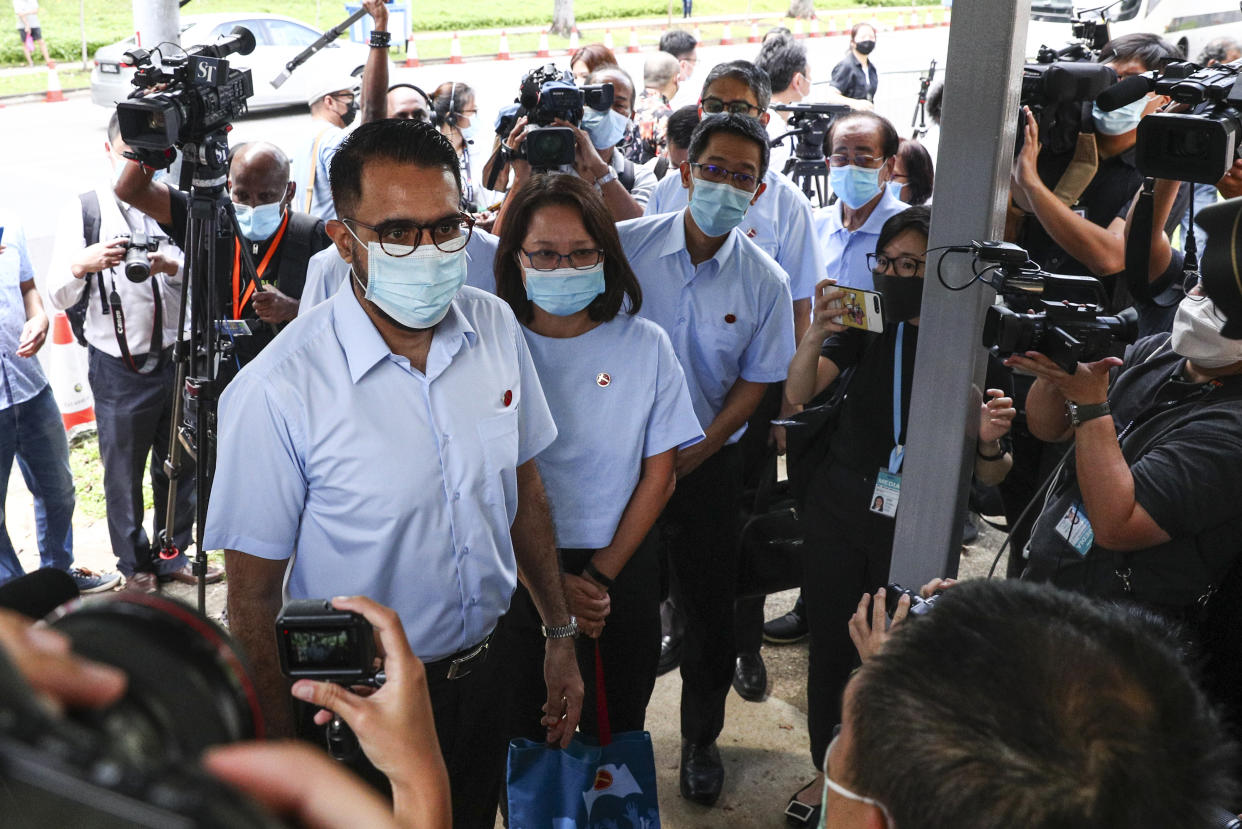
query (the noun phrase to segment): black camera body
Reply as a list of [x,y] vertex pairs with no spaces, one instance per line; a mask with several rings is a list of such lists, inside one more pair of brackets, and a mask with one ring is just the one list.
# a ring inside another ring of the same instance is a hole
[[[1084,104],[1095,100],[1099,94],[1117,82],[1117,76],[1112,68],[1096,62],[1100,49],[1109,39],[1107,23],[1076,18],[1071,21],[1073,40],[1065,47],[1054,49],[1045,45],[1038,50],[1035,60],[1024,65],[1020,91],[1020,104],[1030,108],[1038,124],[1041,144],[1054,154],[1073,151],[1082,122]],[[1016,147],[1020,150],[1024,142],[1025,115],[1020,115]]]
[[276,618],[276,635],[282,673],[293,679],[309,679],[333,682],[344,685],[366,685],[377,684],[378,673],[375,667],[376,651],[372,626],[365,618],[354,612],[336,609],[326,599],[303,599],[287,601]]
[[503,116],[497,126],[497,133],[503,138],[508,136],[518,118],[527,117],[529,124],[525,139],[515,157],[527,160],[536,170],[546,170],[575,163],[576,139],[571,129],[553,125],[557,119],[579,126],[586,108],[605,113],[613,105],[614,91],[611,83],[577,87],[571,73],[557,69],[553,63],[530,70],[522,79],[516,108]]
[[1050,274],[1029,261],[1026,251],[1010,243],[975,242],[971,249],[977,263],[987,264],[992,277],[986,280],[1004,298],[1006,306],[993,305],[988,308],[982,338],[983,347],[994,348],[1001,357],[1035,350],[1047,356],[1068,373],[1074,373],[1079,362],[1092,362],[1111,356],[1122,356],[1126,345],[1134,342],[1138,333],[1138,314],[1132,307],[1114,315],[1105,314],[1106,297],[1103,285],[1094,277]]
[[913,616],[924,615],[933,609],[934,604],[941,594],[937,593],[925,600],[915,591],[903,587],[897,583],[890,583],[885,587],[886,599],[886,611],[890,618],[896,612],[900,598],[904,595],[908,595],[910,599],[908,615]]
[[789,136],[796,137],[793,155],[797,160],[824,162],[827,150],[825,143],[829,129],[836,118],[850,111],[850,107],[842,105],[796,103],[772,106],[774,111],[790,113],[787,123],[790,129],[778,142]]
[[1239,154],[1239,135],[1242,131],[1242,60],[1206,69],[1192,63],[1172,63],[1160,74],[1147,76],[1150,91],[1169,96],[1174,102],[1191,106],[1187,113],[1153,113],[1140,122],[1137,135],[1136,164],[1146,176],[1208,184],[1214,184],[1226,174]]
[[[162,59],[163,66],[153,62],[151,52],[140,48],[125,52],[126,60],[137,68],[132,82],[137,88],[128,100],[118,104],[117,111],[122,137],[135,150],[148,151],[143,160],[162,167],[171,162],[170,148],[198,140],[214,130],[220,129],[245,112],[248,100],[254,93],[250,70],[231,69],[225,57],[232,53],[249,54],[255,46],[254,35],[247,29],[237,25],[228,37],[215,44],[192,47],[181,56]],[[165,85],[162,91],[142,94],[156,85]]]
[[1,650],[0,654],[0,823],[18,829],[59,826],[231,829],[276,829],[282,825],[250,801],[201,769],[198,758],[208,746],[264,736],[256,686],[240,654],[220,627],[188,606],[159,596],[123,593],[96,600],[72,602],[58,610],[49,627],[69,637],[77,654],[121,669],[129,678],[124,696],[104,709],[72,710],[67,716],[54,715],[44,707]]

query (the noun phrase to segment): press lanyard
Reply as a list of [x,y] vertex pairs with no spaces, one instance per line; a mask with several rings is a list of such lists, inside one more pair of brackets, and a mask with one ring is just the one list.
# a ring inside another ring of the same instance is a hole
[[891,452],[888,467],[889,473],[895,475],[901,470],[904,454],[904,446],[900,443],[901,434],[903,359],[904,321],[898,325],[895,351],[893,385],[893,411],[892,418],[894,447]]
[[241,311],[250,300],[255,290],[257,283],[262,277],[281,241],[289,220],[289,213],[286,211],[279,229],[256,271],[256,281],[249,284],[244,293],[239,298],[240,286],[240,272],[241,242],[240,238],[235,238],[235,246],[232,281],[233,293],[233,314],[232,319],[241,319]]

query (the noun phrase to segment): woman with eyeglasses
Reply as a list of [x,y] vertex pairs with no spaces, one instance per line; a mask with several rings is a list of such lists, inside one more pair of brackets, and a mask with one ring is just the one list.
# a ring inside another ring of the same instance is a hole
[[478,121],[479,117],[474,90],[464,83],[446,82],[437,87],[432,96],[432,122],[437,128],[452,144],[458,156],[462,174],[462,210],[471,213],[481,213],[500,200],[500,195],[486,190],[478,179],[478,171],[472,165],[472,157],[477,153],[480,158],[485,158],[489,148],[480,149],[474,145],[479,140]]
[[[848,370],[852,370],[834,429],[822,438],[828,442],[826,459],[810,473],[802,518],[804,532],[803,593],[811,638],[808,674],[808,726],[815,769],[823,769],[826,749],[839,718],[841,693],[858,660],[847,626],[863,592],[872,593],[887,583],[896,514],[902,493],[900,483],[919,328],[930,217],[929,207],[911,207],[889,218],[881,229],[875,252],[867,256],[877,291],[881,294],[884,328],[880,334],[843,326],[839,321],[846,312],[844,292],[827,279],[817,286],[813,319],[790,365],[784,394],[792,404],[809,404]],[[987,402],[981,402],[975,473],[986,484],[997,484],[1013,462],[1001,442],[1016,411],[1004,389],[1008,383],[1003,367],[993,358],[989,367]],[[818,826],[823,780],[822,774],[791,798],[785,813],[795,825]]]
[[[660,644],[660,577],[656,546],[647,536],[674,488],[677,450],[703,439],[682,371],[667,335],[656,325],[635,315],[642,303],[641,289],[620,246],[616,227],[600,194],[589,184],[569,174],[534,175],[510,198],[495,260],[497,294],[511,306],[522,327],[559,434],[554,443],[536,458],[553,515],[567,596],[582,635],[577,652],[586,690],[581,728],[586,733],[597,734],[594,700],[595,645],[602,653],[612,731],[641,730],[655,679]],[[519,585],[504,623],[501,647],[513,690],[509,706],[510,735],[543,740],[540,707],[546,697],[542,673],[544,647],[536,609],[527,590]]]

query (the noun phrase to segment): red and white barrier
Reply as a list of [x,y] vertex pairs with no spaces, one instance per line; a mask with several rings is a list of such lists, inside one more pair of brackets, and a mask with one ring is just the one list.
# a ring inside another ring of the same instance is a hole
[[93,397],[88,380],[87,351],[75,341],[67,315],[62,311],[55,311],[52,318],[52,338],[49,344],[46,363],[51,387],[61,413],[65,429],[71,436],[94,427],[95,417],[93,409]]

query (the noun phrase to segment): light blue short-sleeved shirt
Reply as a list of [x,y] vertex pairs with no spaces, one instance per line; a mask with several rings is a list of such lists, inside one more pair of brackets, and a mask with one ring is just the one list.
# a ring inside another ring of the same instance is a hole
[[875,252],[877,240],[884,224],[890,217],[907,209],[909,205],[901,201],[886,188],[879,203],[863,225],[853,232],[845,229],[842,224],[842,205],[841,201],[815,211],[815,224],[826,259],[826,276],[837,279],[840,286],[874,290],[872,275],[865,256]]
[[[339,290],[341,284],[350,278],[350,265],[341,258],[335,246],[331,246],[313,255],[308,262],[307,273],[297,315],[304,315],[317,305],[331,297]],[[465,254],[467,258],[467,272],[466,285],[495,294],[495,279],[493,269],[494,257],[499,238],[481,229],[475,229],[467,243]]]
[[[300,154],[293,158],[291,178],[297,185],[295,200],[296,209],[326,221],[336,218],[336,211],[329,179],[331,162],[337,150],[349,133],[345,130],[326,121],[314,120],[308,132],[308,137]],[[312,169],[314,170],[313,187],[309,187]]]
[[[621,244],[642,287],[643,299],[640,315],[663,327],[684,370],[694,409],[704,430],[716,418],[730,389],[738,379],[759,383],[783,381],[795,349],[790,291],[787,278],[780,266],[738,229],[732,230],[715,256],[695,267],[686,249],[684,223],[688,214],[681,212],[634,219],[618,223]],[[736,442],[744,431],[743,426],[727,442]]]
[[435,331],[424,375],[392,353],[346,283],[332,299],[293,323],[231,382],[221,399],[217,465],[204,540],[208,549],[232,549],[268,559],[294,558],[288,591],[294,599],[363,594],[398,610],[415,653],[426,662],[443,658],[482,640],[506,611],[516,583],[516,563],[509,530],[518,508],[516,468],[547,447],[557,435],[521,330],[509,307],[494,296],[464,287]]
[[536,458],[553,515],[558,547],[598,549],[610,544],[639,479],[642,459],[697,442],[704,437],[691,403],[684,374],[665,332],[652,322],[624,313],[574,338],[551,338],[523,329],[557,429],[557,439]]
[[[824,277],[826,262],[815,229],[811,204],[791,180],[770,168],[763,179],[768,188],[751,207],[738,228],[778,263],[788,276],[793,300],[812,298],[815,285]],[[682,186],[680,177],[673,168],[659,182],[646,207],[644,216],[685,210],[688,203],[688,190]]]
[[0,216],[0,227],[4,228],[0,242],[6,249],[0,256],[0,411],[34,398],[49,383],[36,356],[21,357],[16,354],[27,319],[21,283],[33,280],[35,276],[27,248],[23,229],[7,216]]

